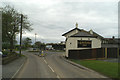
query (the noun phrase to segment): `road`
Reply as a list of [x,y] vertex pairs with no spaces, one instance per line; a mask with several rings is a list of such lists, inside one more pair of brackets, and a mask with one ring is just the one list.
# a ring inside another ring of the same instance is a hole
[[63,53],[61,52],[44,52],[47,53],[47,56],[43,57],[38,57],[40,56],[35,55],[35,53],[26,52],[24,53],[28,58],[24,66],[18,74],[17,74],[16,78],[105,78],[105,77],[99,74],[93,73],[95,72],[88,71],[84,69],[79,68],[67,62],[63,59]]

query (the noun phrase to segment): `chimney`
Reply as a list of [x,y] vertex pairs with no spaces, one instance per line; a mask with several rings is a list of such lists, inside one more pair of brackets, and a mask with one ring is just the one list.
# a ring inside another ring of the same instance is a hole
[[78,30],[78,23],[76,21],[76,33],[78,33],[77,28]]
[[93,34],[93,30],[92,29],[88,32],[91,34]]
[[76,21],[76,28],[78,28],[78,23]]
[[115,36],[112,36],[112,39],[115,39]]

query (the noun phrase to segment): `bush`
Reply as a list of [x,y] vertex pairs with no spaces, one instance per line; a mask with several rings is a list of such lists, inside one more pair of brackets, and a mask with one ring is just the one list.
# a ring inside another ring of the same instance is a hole
[[9,53],[9,51],[2,51],[3,53],[3,55],[8,55]]

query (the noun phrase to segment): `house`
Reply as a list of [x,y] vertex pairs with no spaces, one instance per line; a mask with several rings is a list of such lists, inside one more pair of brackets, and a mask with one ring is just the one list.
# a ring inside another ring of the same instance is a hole
[[120,38],[115,38],[114,36],[111,38],[104,38],[102,45],[103,48],[118,48],[120,43]]
[[78,25],[76,22],[76,27],[73,29],[63,34],[64,35],[61,35],[66,37],[66,42],[65,40],[66,46],[66,51],[65,56],[68,57],[69,57],[69,51],[71,50],[75,50],[73,51],[77,50],[75,51],[85,49],[97,48],[101,48],[101,40],[104,38],[91,30],[90,31],[86,31],[82,29],[80,29],[79,30]]

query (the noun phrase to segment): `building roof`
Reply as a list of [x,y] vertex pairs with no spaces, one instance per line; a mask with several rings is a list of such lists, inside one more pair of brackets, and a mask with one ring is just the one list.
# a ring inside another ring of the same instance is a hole
[[86,31],[83,30],[69,37],[98,37],[91,34]]
[[81,31],[81,29],[77,28],[75,28],[63,34],[62,36],[64,36],[69,33],[75,30]]
[[104,37],[100,35],[93,31],[93,35],[96,36],[100,37],[102,40]]
[[90,31],[86,31],[82,29],[80,29],[76,27],[76,28],[73,29],[63,34],[62,36],[64,36],[69,33],[75,30],[78,30],[78,33],[75,34],[70,37],[98,37],[102,39],[105,38],[95,32],[93,31],[92,30],[93,34],[90,33]]

